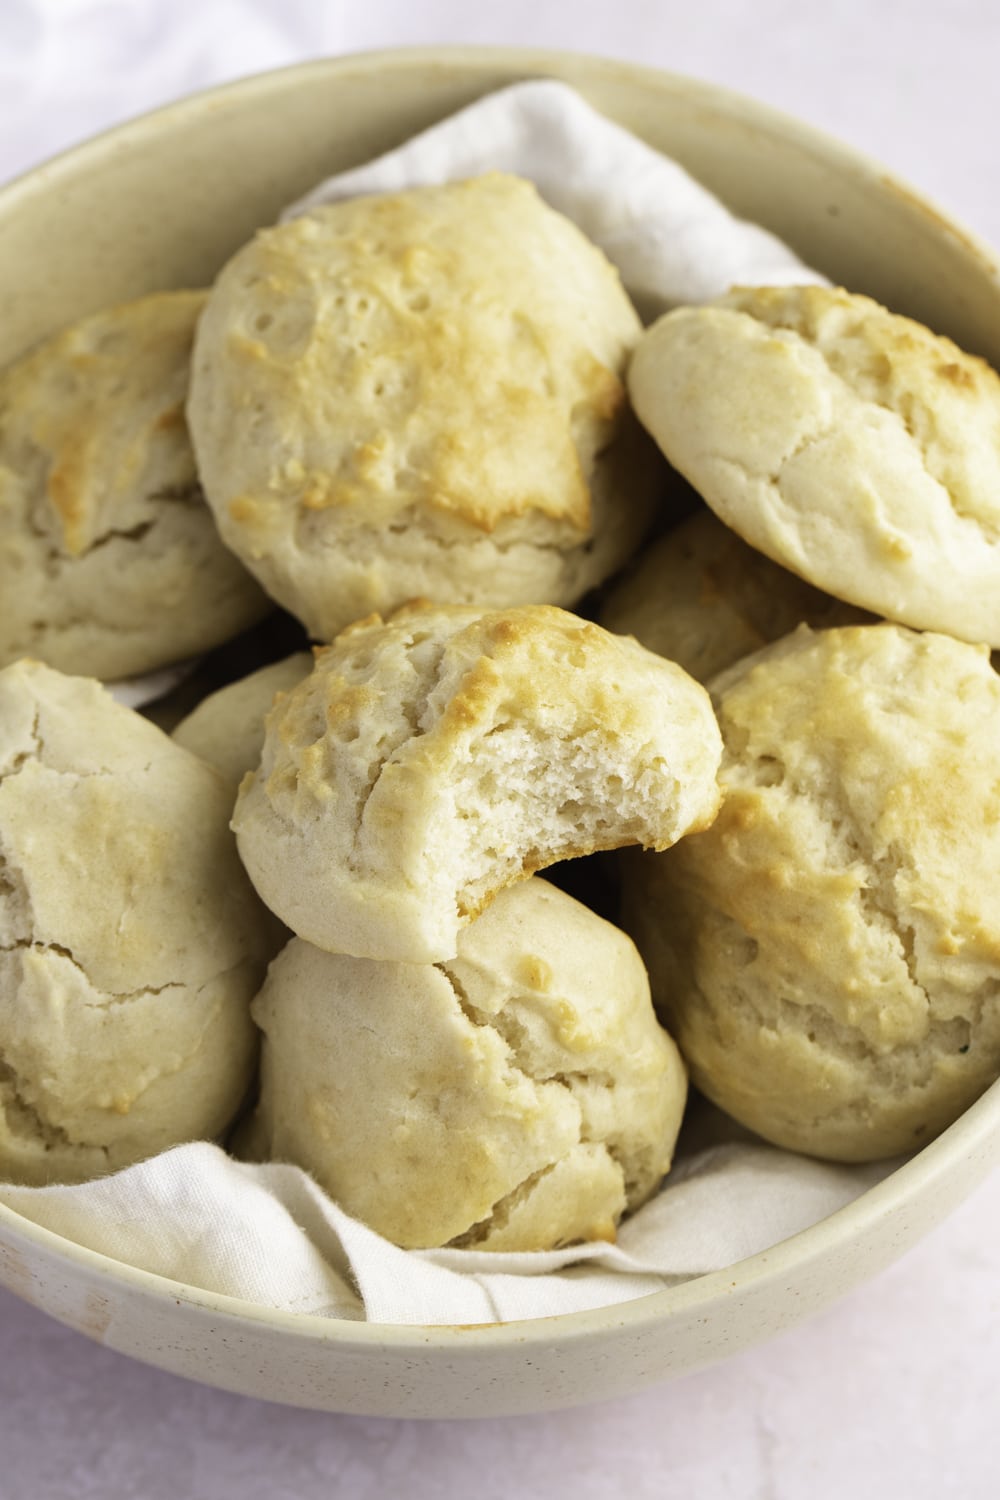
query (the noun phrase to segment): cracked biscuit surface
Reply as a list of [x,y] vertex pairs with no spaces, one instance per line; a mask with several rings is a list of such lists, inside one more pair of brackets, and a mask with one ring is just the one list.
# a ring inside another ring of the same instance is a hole
[[258,234],[222,271],[201,320],[193,364],[189,417],[203,483],[223,537],[272,594],[321,642],[371,611],[387,612],[416,596],[469,604],[572,603],[623,562],[646,530],[663,465],[627,407],[623,369],[642,327],[614,268],[571,222],[545,205],[529,182],[497,173],[463,182],[335,203]]
[[458,957],[437,965],[398,964],[330,955],[294,938],[274,962],[252,1012],[264,1033],[261,1099],[248,1143],[251,1155],[295,1162],[311,1172],[341,1206],[402,1247],[415,1248],[455,1243],[486,1250],[539,1250],[587,1239],[613,1239],[618,1218],[651,1196],[670,1165],[685,1103],[686,1075],[676,1047],[655,1021],[644,967],[627,936],[554,887],[534,878],[506,891],[460,935]]
[[20,662],[0,671],[0,1177],[29,1182],[85,1180],[190,1139],[216,1136],[229,1124],[249,1085],[256,1048],[248,1006],[279,938],[244,877],[227,824],[231,795],[221,777],[132,711],[120,706],[94,681],[64,676],[38,663]]
[[496,611],[424,605],[356,623],[316,654],[315,669],[271,709],[259,769],[242,782],[233,820],[242,859],[262,899],[296,934],[329,951],[429,963],[455,955],[458,930],[503,887],[561,859],[633,843],[664,849],[691,829],[708,825],[719,803],[715,777],[722,744],[707,692],[676,665],[551,605]]
[[714,827],[667,853],[628,861],[626,921],[649,968],[655,1002],[676,1037],[699,1088],[737,1119],[781,1147],[848,1161],[875,1159],[920,1147],[958,1116],[1000,1071],[1000,684],[984,649],[891,624],[811,632],[806,627],[736,666],[711,683],[726,746],[720,777],[725,800]]
[[92,315],[43,343],[0,375],[0,665],[29,654],[63,670],[109,679],[142,673],[217,645],[266,613],[270,605],[251,576],[222,543],[199,485],[184,415],[192,340],[206,294],[182,291],[157,294]]
[[672,464],[692,483],[718,516],[755,548],[826,592],[893,621],[1000,646],[1000,379],[988,365],[922,326],[854,293],[812,286],[738,289],[712,304],[670,312],[645,334],[630,365],[629,387],[637,413]]

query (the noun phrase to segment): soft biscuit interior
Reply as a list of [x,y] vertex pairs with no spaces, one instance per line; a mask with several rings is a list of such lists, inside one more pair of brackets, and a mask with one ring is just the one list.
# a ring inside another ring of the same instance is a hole
[[714,777],[722,746],[707,693],[676,665],[551,606],[491,612],[430,606],[360,623],[319,654],[312,676],[278,702],[269,720],[260,770],[242,784],[234,819],[242,857],[262,897],[294,931],[319,947],[369,957],[426,962],[453,957],[459,928],[503,886],[558,860],[629,843],[664,849],[687,831],[710,822],[719,801]]

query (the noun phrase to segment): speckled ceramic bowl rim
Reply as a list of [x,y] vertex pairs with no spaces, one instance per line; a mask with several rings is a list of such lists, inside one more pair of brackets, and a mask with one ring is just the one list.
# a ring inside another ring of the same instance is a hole
[[[1000,1080],[946,1130],[885,1179],[833,1214],[770,1248],[727,1267],[627,1302],[585,1311],[506,1323],[463,1326],[371,1323],[289,1312],[195,1287],[123,1263],[57,1235],[1,1204],[0,1218],[23,1242],[166,1304],[181,1301],[214,1314],[253,1322],[347,1348],[495,1348],[511,1343],[528,1352],[533,1344],[571,1343],[607,1330],[653,1326],[678,1311],[693,1312],[734,1294],[777,1282],[857,1241],[912,1199],[944,1185],[956,1161],[997,1156],[1000,1137]],[[140,149],[145,135],[157,136],[173,122],[212,109],[219,98],[239,92],[255,94],[264,109],[271,91],[283,92],[291,75],[325,74],[331,81],[360,67],[382,69],[447,66],[489,66],[536,76],[575,60],[593,76],[643,78],[745,118],[757,130],[794,140],[823,159],[902,197],[933,221],[938,231],[960,242],[981,264],[1000,291],[1000,266],[991,248],[926,197],[898,179],[875,160],[796,119],[725,88],[655,68],[560,50],[477,47],[435,47],[374,51],[312,61],[256,75],[189,96],[117,126],[54,157],[0,188],[0,200],[13,207],[19,194],[57,189],[61,175],[74,173],[88,158],[114,151],[121,139]]]
[[585,1338],[604,1329],[653,1325],[674,1311],[691,1311],[739,1291],[782,1280],[789,1272],[849,1245],[907,1201],[915,1189],[930,1191],[946,1178],[956,1154],[966,1157],[990,1152],[1000,1129],[1000,1084],[999,1080],[947,1130],[879,1183],[821,1221],[766,1250],[724,1268],[627,1302],[585,1311],[496,1324],[442,1325],[370,1323],[281,1310],[224,1294],[206,1291],[124,1263],[70,1241],[0,1204],[0,1223],[8,1223],[23,1240],[167,1303],[182,1300],[210,1312],[263,1323],[277,1331],[292,1331],[360,1349],[374,1345],[426,1347],[428,1343],[460,1341],[463,1350],[478,1342],[484,1348],[515,1342],[524,1349],[534,1341],[551,1345],[555,1324],[560,1339]]
[[0,199],[15,201],[18,193],[57,187],[59,177],[94,158],[113,152],[121,142],[140,147],[146,135],[159,135],[164,127],[214,109],[218,101],[244,94],[256,95],[263,106],[271,92],[282,94],[289,79],[325,75],[332,82],[359,69],[391,71],[397,69],[490,66],[533,77],[544,76],[548,69],[557,75],[567,60],[577,63],[593,77],[644,80],[652,86],[667,84],[679,97],[688,93],[695,102],[718,107],[734,119],[741,116],[759,132],[796,142],[819,157],[908,201],[979,260],[1000,289],[1000,259],[990,244],[943,209],[932,198],[903,181],[872,156],[791,115],[728,88],[665,69],[564,49],[539,49],[480,46],[438,46],[365,51],[317,59],[255,74],[196,92],[129,119],[60,152],[0,186]]

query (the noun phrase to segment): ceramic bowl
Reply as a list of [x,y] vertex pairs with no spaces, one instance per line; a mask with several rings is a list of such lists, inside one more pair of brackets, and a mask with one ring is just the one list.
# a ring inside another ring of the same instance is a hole
[[[233,250],[321,177],[370,157],[493,88],[530,76],[556,76],[573,84],[599,109],[678,159],[737,212],[767,225],[831,278],[873,295],[1000,364],[1000,275],[985,247],[876,165],[814,131],[751,101],[694,81],[628,65],[557,53],[469,49],[379,53],[313,63],[198,95],[109,133],[43,166],[0,193],[0,361],[8,360],[53,329],[100,306],[168,286],[206,284]],[[922,1152],[848,1207],[772,1249],[718,1273],[609,1309],[497,1326],[415,1328],[368,1325],[274,1312],[134,1270],[61,1239],[0,1207],[0,1282],[58,1319],[126,1354],[232,1391],[330,1411],[407,1416],[480,1416],[540,1410],[618,1395],[734,1352],[798,1321],[890,1262],[957,1204],[1000,1156],[1000,1084]]]

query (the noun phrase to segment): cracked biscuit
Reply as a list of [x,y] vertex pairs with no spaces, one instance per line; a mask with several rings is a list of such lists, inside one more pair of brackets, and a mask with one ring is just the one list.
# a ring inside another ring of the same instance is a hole
[[252,577],[222,543],[199,486],[184,416],[192,338],[205,293],[168,291],[89,316],[42,344],[0,375],[0,577],[4,604],[0,621],[0,665],[29,654],[62,670],[110,679],[144,673],[219,644],[261,616],[271,607]]
[[275,597],[321,642],[372,611],[386,612],[417,596],[468,604],[572,603],[626,560],[646,529],[662,464],[627,408],[623,369],[642,327],[613,267],[570,221],[546,206],[528,182],[497,173],[472,180],[328,205],[257,235],[222,271],[199,323],[188,413],[202,481],[225,540]]
[[485,907],[499,889],[558,860],[633,843],[660,849],[711,821],[719,801],[715,777],[722,746],[707,692],[680,669],[633,642],[549,605],[496,611],[422,605],[356,623],[317,653],[312,674],[278,701],[270,713],[260,767],[241,784],[233,820],[242,859],[263,901],[297,934],[325,950],[375,958],[429,963],[454,956],[459,928]]
[[862,622],[864,613],[816,590],[745,543],[708,510],[702,510],[643,550],[634,567],[618,582],[603,602],[599,623],[612,632],[634,635],[645,647],[676,662],[702,683],[739,660],[805,623],[815,628]]
[[29,1182],[82,1180],[111,1171],[186,1140],[220,1135],[237,1110],[251,1081],[256,1047],[248,1007],[279,938],[244,877],[227,823],[232,795],[221,777],[136,714],[116,704],[95,681],[64,676],[38,663],[20,662],[0,671],[0,1177]]
[[647,332],[636,351],[628,377],[635,409],[672,464],[693,484],[717,515],[758,550],[829,594],[901,623],[1000,647],[1000,378],[983,361],[865,297],[832,288],[808,287],[738,289],[713,304],[670,312]]
[[654,1000],[681,1047],[697,1086],[739,1121],[781,1147],[845,1161],[876,1159],[919,1147],[958,1116],[1000,1072],[1000,682],[983,648],[887,624],[811,633],[806,627],[734,667],[711,684],[726,747],[719,778],[725,799],[714,827],[668,853],[627,860],[626,924],[649,968]]
[[686,1097],[686,1076],[677,1049],[655,1021],[644,967],[626,935],[548,883],[535,878],[502,892],[486,912],[460,933],[457,958],[437,965],[398,964],[330,955],[294,938],[274,962],[252,1012],[264,1033],[261,1098],[248,1143],[254,1156],[295,1162],[310,1172],[343,1208],[400,1246],[411,1248],[456,1244],[494,1251],[540,1250],[588,1239],[614,1239],[617,1219],[649,1198],[669,1168]]

